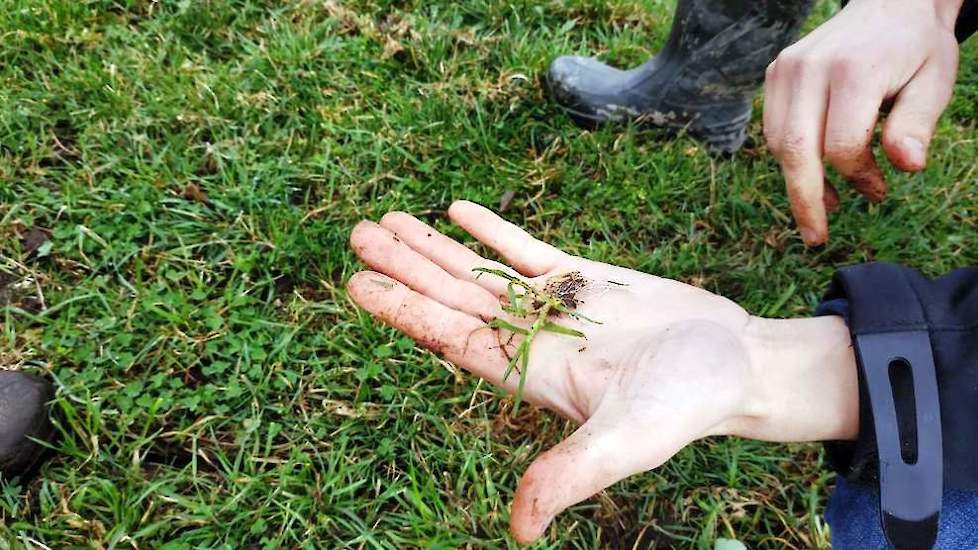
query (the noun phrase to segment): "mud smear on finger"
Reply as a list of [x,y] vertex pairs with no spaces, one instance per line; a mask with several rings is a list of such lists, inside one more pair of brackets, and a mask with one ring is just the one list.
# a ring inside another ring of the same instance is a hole
[[871,202],[876,203],[880,202],[885,199],[887,192],[887,188],[883,174],[873,157],[871,153],[861,160],[845,174],[846,178],[856,190],[858,192]]

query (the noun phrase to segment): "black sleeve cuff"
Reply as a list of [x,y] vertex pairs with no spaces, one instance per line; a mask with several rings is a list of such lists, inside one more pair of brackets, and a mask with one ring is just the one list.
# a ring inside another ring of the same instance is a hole
[[[879,478],[878,460],[872,414],[865,380],[862,374],[862,369],[858,369],[859,407],[859,438],[855,441],[828,441],[824,443],[826,458],[831,469],[851,482],[869,485],[877,485]],[[816,309],[815,316],[835,315],[843,317],[849,325],[849,302],[847,298],[827,297]]]

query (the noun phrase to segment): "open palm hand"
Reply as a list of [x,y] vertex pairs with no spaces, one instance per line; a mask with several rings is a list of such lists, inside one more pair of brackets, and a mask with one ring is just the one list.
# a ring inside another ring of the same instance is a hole
[[479,205],[462,201],[452,204],[448,215],[477,239],[498,252],[510,265],[490,261],[406,213],[392,212],[378,223],[362,221],[351,234],[351,246],[372,270],[354,274],[347,287],[354,301],[384,322],[398,328],[432,351],[494,384],[516,392],[520,376],[515,372],[505,376],[520,335],[486,325],[497,317],[525,329],[532,320],[507,314],[507,280],[477,269],[504,270],[538,289],[571,272],[587,283],[572,295],[573,311],[583,318],[562,314],[553,321],[586,334],[586,339],[542,331],[532,341],[522,394],[526,400],[551,409],[582,425],[570,437],[536,459],[521,480],[512,509],[512,532],[520,542],[538,539],[555,514],[630,475],[657,467],[690,442],[707,435],[739,433],[765,410],[758,404],[756,362],[747,343],[753,318],[731,301],[698,288],[678,282],[572,256],[538,240]]

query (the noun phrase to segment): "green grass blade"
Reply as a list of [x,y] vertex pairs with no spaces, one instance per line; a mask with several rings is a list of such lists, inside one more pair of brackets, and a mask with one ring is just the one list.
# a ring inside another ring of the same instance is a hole
[[507,284],[507,290],[509,305],[507,306],[502,306],[503,310],[517,317],[524,318],[528,316],[528,312],[524,306],[525,300],[525,295],[517,295],[515,289],[515,283],[511,282]]
[[475,277],[478,279],[482,274],[491,274],[505,279],[513,283],[523,283],[520,279],[502,270],[493,268],[486,268],[478,267],[471,270],[479,274]]
[[605,323],[586,316],[576,311],[568,312],[568,315],[575,319],[589,322],[595,324],[602,325]]
[[523,341],[518,347],[516,352],[510,360],[504,373],[502,379],[506,381],[511,373],[516,367],[527,341]]
[[527,329],[514,325],[500,318],[496,318],[488,323],[489,328],[497,329],[501,328],[512,332],[526,336],[530,333]]
[[529,351],[528,346],[524,345],[529,341],[525,341],[521,344],[522,352],[518,356],[521,362],[520,375],[518,386],[515,396],[513,414],[517,413],[521,404],[524,387],[528,371],[528,361]]
[[586,335],[581,331],[564,326],[548,321],[543,324],[542,330],[559,334],[580,338],[586,338]]

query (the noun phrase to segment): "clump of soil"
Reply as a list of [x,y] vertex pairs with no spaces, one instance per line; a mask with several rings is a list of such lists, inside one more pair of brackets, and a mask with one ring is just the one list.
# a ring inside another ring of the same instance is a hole
[[44,309],[43,298],[39,298],[40,294],[35,295],[32,291],[36,288],[36,284],[31,278],[19,276],[18,274],[0,271],[0,307],[10,306],[14,306],[32,313],[37,313]]
[[549,278],[544,287],[543,292],[559,300],[567,309],[572,311],[576,309],[579,304],[578,294],[587,286],[588,281],[579,270],[565,273]]

